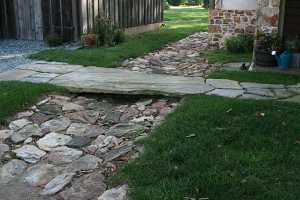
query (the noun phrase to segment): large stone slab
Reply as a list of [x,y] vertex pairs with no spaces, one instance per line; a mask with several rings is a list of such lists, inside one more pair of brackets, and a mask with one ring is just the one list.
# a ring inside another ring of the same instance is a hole
[[241,85],[241,86],[246,89],[252,88],[257,89],[284,89],[285,87],[284,85],[280,84],[267,84],[255,83],[247,82],[243,82],[239,84]]
[[50,64],[43,63],[45,64],[29,64],[23,65],[18,67],[18,69],[29,70],[37,72],[46,73],[63,74],[69,73],[80,69],[84,67],[77,65],[60,64],[58,63],[53,64],[49,63]]
[[222,96],[224,97],[235,98],[241,96],[244,92],[243,90],[239,90],[227,89],[216,89],[212,91],[207,94],[212,95]]
[[32,75],[37,74],[37,72],[33,71],[25,70],[21,70],[15,69],[17,70],[11,70],[1,73],[0,74],[0,81],[14,81],[12,80],[16,81],[21,80]]
[[35,83],[47,83],[53,79],[54,78],[58,76],[59,76],[59,74],[49,73],[36,73],[38,74],[34,74],[30,76],[23,78],[22,81],[25,81]]
[[213,89],[212,87],[205,84],[203,78],[197,77],[187,77],[151,74],[136,72],[120,69],[111,69],[90,67],[78,71],[63,75],[52,80],[51,83],[56,85],[63,86],[74,92],[108,93],[117,94],[153,94],[176,95],[198,94],[207,92]]
[[240,90],[242,89],[238,82],[236,81],[229,80],[225,79],[207,79],[206,82],[209,86],[210,85],[214,87],[214,88],[221,89],[233,89]]

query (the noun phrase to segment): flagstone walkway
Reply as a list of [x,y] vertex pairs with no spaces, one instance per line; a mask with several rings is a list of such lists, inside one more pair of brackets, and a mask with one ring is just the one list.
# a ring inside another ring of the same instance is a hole
[[65,87],[72,92],[89,93],[126,94],[154,95],[179,96],[194,94],[202,94],[223,96],[227,97],[244,99],[267,100],[276,99],[286,101],[299,102],[300,98],[300,84],[288,86],[283,85],[265,84],[239,82],[230,80],[214,79],[207,79],[200,77],[193,77],[177,76],[162,74],[151,74],[143,72],[135,72],[124,69],[108,68],[84,67],[77,65],[72,65],[57,63],[48,63],[41,62],[33,64],[23,65],[14,70],[8,71],[0,74],[0,80],[12,80],[27,81],[37,83],[49,83]]

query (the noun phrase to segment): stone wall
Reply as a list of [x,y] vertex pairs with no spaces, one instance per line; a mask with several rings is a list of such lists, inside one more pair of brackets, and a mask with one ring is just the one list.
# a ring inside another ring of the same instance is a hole
[[209,24],[208,28],[209,34],[209,46],[211,47],[220,48],[224,47],[224,42],[226,38],[231,36],[240,34],[255,35],[257,21],[256,20],[256,10],[231,10],[215,9],[211,9],[209,16]]
[[257,23],[258,31],[261,32],[268,33],[277,32],[278,30],[280,19],[280,14],[281,0],[257,0],[258,5],[257,18]]

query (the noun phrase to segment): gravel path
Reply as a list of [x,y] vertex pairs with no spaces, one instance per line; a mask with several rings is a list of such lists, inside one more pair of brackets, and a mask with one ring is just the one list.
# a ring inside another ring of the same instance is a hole
[[12,40],[0,40],[0,73],[8,70],[13,69],[22,64],[32,63],[32,60],[31,60],[26,57],[30,54],[47,48],[45,44],[43,42],[37,41]]

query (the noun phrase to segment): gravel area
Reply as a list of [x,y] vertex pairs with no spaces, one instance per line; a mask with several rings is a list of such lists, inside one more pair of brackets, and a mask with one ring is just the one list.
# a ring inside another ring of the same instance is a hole
[[32,62],[33,61],[29,59],[26,57],[30,54],[47,48],[47,47],[44,42],[36,41],[13,40],[0,40],[0,73],[8,70],[13,69],[20,65],[25,64]]

